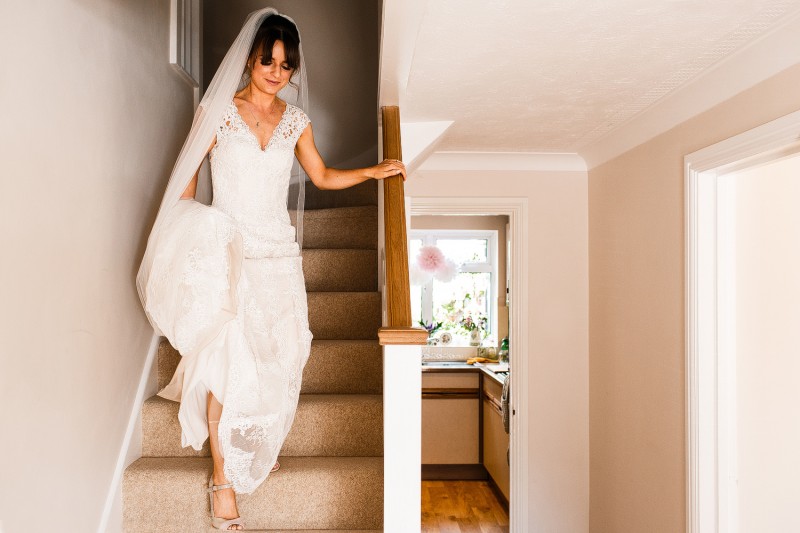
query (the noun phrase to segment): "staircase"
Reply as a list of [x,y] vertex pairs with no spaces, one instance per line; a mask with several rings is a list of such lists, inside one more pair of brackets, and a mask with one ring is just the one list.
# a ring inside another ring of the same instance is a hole
[[[296,418],[278,457],[282,468],[271,474],[253,494],[237,496],[238,508],[248,530],[284,531],[299,530],[381,531],[383,527],[383,432],[382,353],[376,337],[381,324],[381,298],[377,285],[377,206],[364,205],[306,210],[305,216],[303,263],[308,299],[310,329],[314,336],[310,357],[305,367]],[[142,412],[142,457],[126,469],[123,482],[124,527],[126,532],[188,532],[211,531],[208,498],[205,489],[212,468],[208,440],[201,451],[181,447],[177,403],[154,396],[145,401]],[[157,354],[158,390],[169,382],[181,356],[164,340]]]

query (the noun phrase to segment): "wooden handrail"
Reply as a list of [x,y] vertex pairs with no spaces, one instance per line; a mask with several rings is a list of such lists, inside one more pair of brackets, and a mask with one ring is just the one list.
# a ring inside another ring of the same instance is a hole
[[[410,289],[408,263],[408,245],[406,229],[405,200],[403,178],[398,175],[383,180],[384,202],[384,226],[386,262],[385,282],[386,287],[387,327],[381,329],[379,336],[380,344],[426,344],[428,332],[421,328],[413,328],[411,322]],[[399,107],[395,106],[384,106],[382,110],[382,124],[383,158],[402,160]]]

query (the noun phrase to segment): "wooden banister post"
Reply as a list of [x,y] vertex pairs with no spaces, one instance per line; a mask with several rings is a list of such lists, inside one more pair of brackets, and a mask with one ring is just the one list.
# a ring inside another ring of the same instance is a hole
[[[404,186],[402,176],[393,176],[383,181],[384,200],[384,218],[386,261],[386,277],[387,327],[411,327],[410,289],[408,271],[408,249],[406,229]],[[400,135],[400,121],[399,108],[395,106],[382,108],[384,159],[395,159],[402,160],[402,151]]]
[[[384,532],[389,533],[408,533],[421,530],[421,346],[427,343],[428,332],[424,329],[411,327],[411,315],[404,185],[401,175],[383,179],[384,202],[385,298],[387,323],[378,332],[379,341],[383,348],[384,480]],[[399,108],[395,107],[382,107],[383,158],[402,160]]]

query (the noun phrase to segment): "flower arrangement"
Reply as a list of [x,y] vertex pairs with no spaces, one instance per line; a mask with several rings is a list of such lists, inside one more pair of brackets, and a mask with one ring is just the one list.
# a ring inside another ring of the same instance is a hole
[[472,315],[467,315],[460,320],[459,324],[465,331],[470,332],[477,329],[481,331],[485,331],[488,321],[487,317],[482,315],[478,315],[477,319],[473,319]]
[[434,335],[440,328],[442,328],[443,322],[435,322],[427,323],[421,319],[418,322],[418,324],[428,331],[429,337]]

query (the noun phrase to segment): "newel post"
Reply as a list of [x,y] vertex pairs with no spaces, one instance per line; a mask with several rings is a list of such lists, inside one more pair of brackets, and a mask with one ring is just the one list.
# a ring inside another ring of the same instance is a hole
[[[384,532],[389,533],[407,533],[421,530],[421,346],[427,342],[427,330],[411,327],[411,316],[408,262],[408,248],[403,177],[397,176],[383,180],[384,201],[385,267],[385,283],[384,292],[387,322],[378,332],[379,341],[383,348],[384,448]],[[383,158],[402,160],[399,109],[394,107],[382,107]]]

